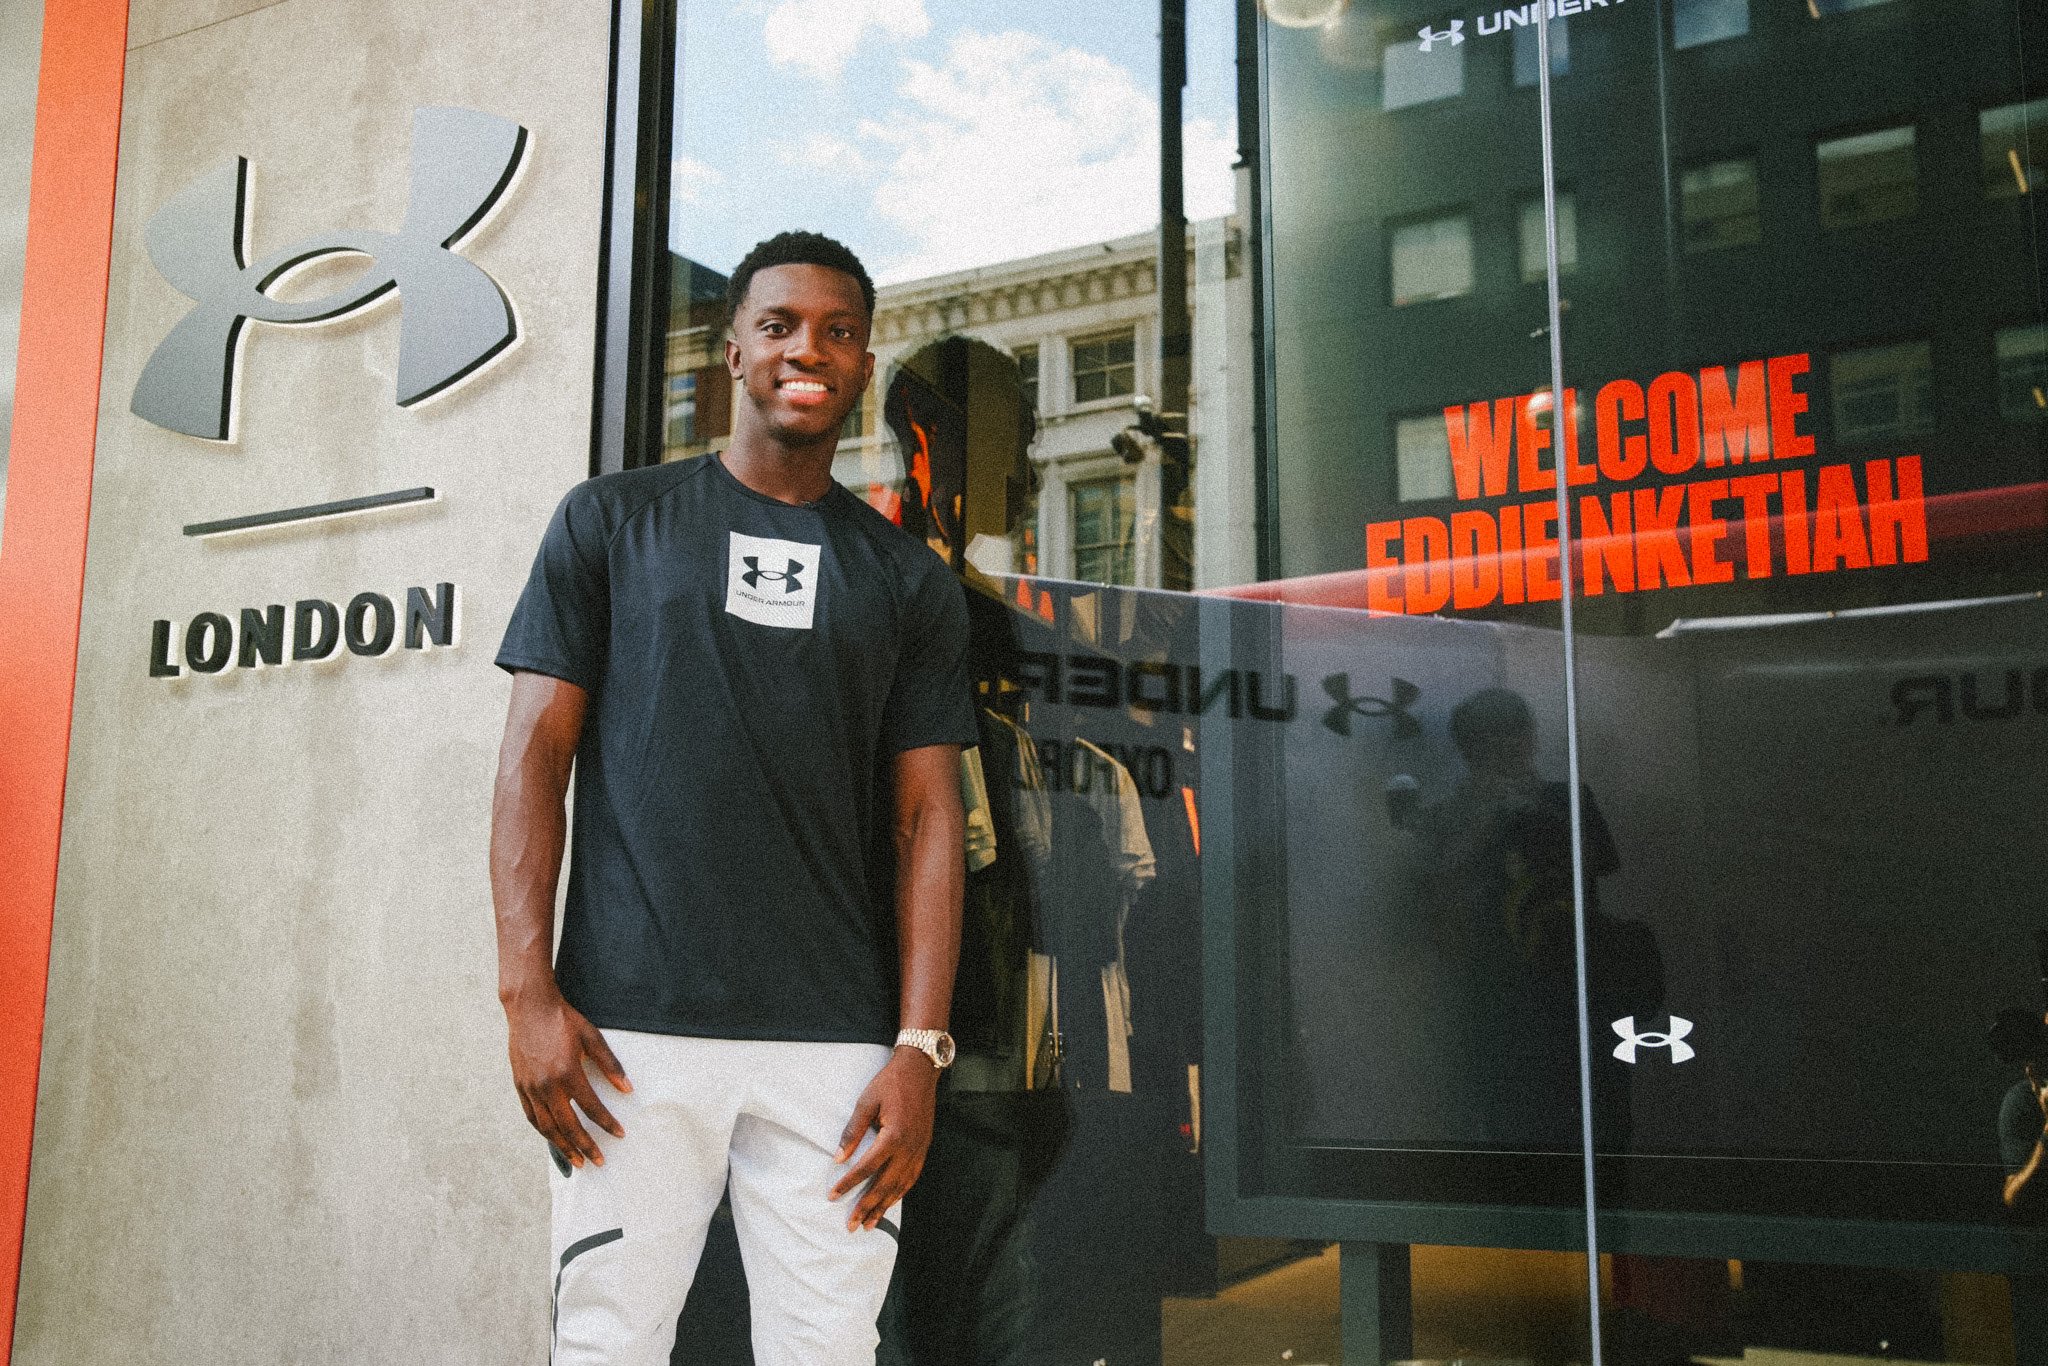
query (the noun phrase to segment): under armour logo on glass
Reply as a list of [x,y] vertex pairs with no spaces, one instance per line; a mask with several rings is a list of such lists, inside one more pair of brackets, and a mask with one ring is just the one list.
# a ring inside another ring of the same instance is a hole
[[1431,51],[1434,42],[1445,42],[1452,46],[1460,45],[1464,41],[1462,19],[1451,19],[1447,30],[1434,31],[1426,26],[1418,31],[1420,51],[1427,53]]
[[1636,1048],[1670,1048],[1672,1063],[1677,1064],[1693,1058],[1696,1051],[1683,1041],[1692,1031],[1694,1022],[1672,1015],[1668,1032],[1647,1031],[1639,1033],[1635,1027],[1635,1017],[1629,1016],[1612,1022],[1611,1028],[1623,1040],[1613,1049],[1613,1056],[1626,1063],[1636,1063]]
[[1407,710],[1420,696],[1420,689],[1410,682],[1397,677],[1391,679],[1392,699],[1352,695],[1349,674],[1337,673],[1326,676],[1322,681],[1322,687],[1335,703],[1324,715],[1322,724],[1341,736],[1350,737],[1352,716],[1390,718],[1394,737],[1409,738],[1421,734],[1421,725]]
[[[504,351],[518,336],[511,302],[484,269],[456,254],[461,241],[478,227],[511,185],[526,148],[528,131],[514,122],[472,110],[427,106],[414,112],[408,208],[396,233],[344,229],[315,235],[249,264],[249,165],[240,157],[198,178],[158,210],[143,233],[149,255],[163,277],[196,304],[153,351],[133,391],[131,411],[157,426],[213,441],[231,439],[238,355],[247,321],[302,326],[332,321],[372,308],[395,290],[403,304],[395,401],[407,407],[439,394]],[[300,266],[343,253],[369,258],[365,271],[329,294],[302,302],[284,302],[269,292]]]
[[747,569],[741,576],[749,588],[759,588],[763,581],[780,582],[783,586],[783,593],[789,594],[801,591],[802,585],[798,576],[803,568],[802,563],[794,559],[787,560],[787,569],[783,571],[764,570],[759,567],[758,557],[750,555],[742,557]]

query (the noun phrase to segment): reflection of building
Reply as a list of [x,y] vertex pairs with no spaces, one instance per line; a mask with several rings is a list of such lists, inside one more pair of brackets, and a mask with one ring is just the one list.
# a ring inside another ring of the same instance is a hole
[[[1143,459],[1131,464],[1112,447],[1113,438],[1134,422],[1133,398],[1157,391],[1156,234],[1143,234],[879,288],[872,345],[878,359],[875,383],[851,416],[835,472],[855,491],[896,486],[904,477],[904,464],[881,414],[881,397],[898,362],[948,335],[972,335],[1012,356],[1038,424],[1031,456],[1042,475],[1041,493],[1027,529],[1026,560],[1010,569],[1109,583],[1159,584],[1159,451],[1142,440]],[[1190,421],[1196,444],[1198,508],[1213,487],[1218,502],[1231,496],[1223,481],[1243,482],[1235,507],[1250,505],[1250,298],[1235,221],[1213,220],[1190,226],[1195,375]],[[730,392],[722,361],[721,276],[677,256],[668,348],[666,457],[672,459],[714,448],[728,434]],[[1197,576],[1203,584],[1247,582],[1253,575],[1250,518],[1197,515]]]
[[[1658,6],[1586,6],[1557,21],[1552,52],[1565,378],[1590,402],[1592,385],[1781,355],[1810,354],[1804,430],[1818,438],[1818,463],[1922,455],[1929,496],[2029,484],[2048,474],[2043,328],[2035,264],[2040,171],[2026,132],[2048,118],[2048,102],[2012,84],[2020,38],[2002,5],[1924,6],[1896,0],[1770,5],[1751,0],[1678,0]],[[1546,387],[1549,370],[1534,31],[1523,6],[1482,17],[1466,43],[1422,42],[1417,27],[1444,30],[1452,13],[1437,0],[1410,0],[1349,18],[1355,49],[1379,60],[1342,62],[1328,35],[1275,53],[1275,85],[1323,135],[1277,145],[1272,203],[1282,306],[1276,345],[1285,571],[1301,574],[1359,566],[1364,523],[1449,513],[1453,499],[1443,409]],[[1683,610],[1731,611],[1731,592],[1774,606],[1898,591],[1897,586],[1824,577],[1712,592]],[[1341,394],[1288,379],[1329,368],[1373,377]],[[1980,79],[1964,82],[1930,50],[1963,54]],[[1948,590],[1987,591],[1949,575]]]

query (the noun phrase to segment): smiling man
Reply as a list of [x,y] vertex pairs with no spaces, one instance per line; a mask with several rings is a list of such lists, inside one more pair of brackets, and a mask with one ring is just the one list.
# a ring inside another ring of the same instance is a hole
[[[664,1366],[713,1212],[728,1189],[750,1288],[755,1359],[764,1366],[837,1366],[874,1361],[876,1319],[895,1259],[898,1203],[919,1174],[929,1142],[958,945],[963,869],[958,753],[974,736],[965,662],[967,618],[958,582],[937,557],[831,479],[839,429],[871,377],[872,283],[850,250],[816,233],[785,233],[755,247],[732,275],[726,361],[735,383],[733,437],[724,453],[589,480],[558,506],[496,661],[514,677],[494,804],[491,870],[513,1077],[527,1117],[553,1148],[554,1366]],[[555,892],[565,841],[571,866],[560,948],[551,958]],[[573,838],[563,808],[573,758],[576,790]]]

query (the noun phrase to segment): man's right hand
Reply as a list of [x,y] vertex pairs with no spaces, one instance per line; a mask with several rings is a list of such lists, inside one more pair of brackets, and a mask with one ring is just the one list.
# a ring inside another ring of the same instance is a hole
[[599,1098],[584,1063],[586,1059],[621,1093],[632,1089],[622,1067],[598,1029],[551,989],[533,1000],[506,1003],[511,1067],[522,1107],[531,1125],[570,1162],[578,1167],[587,1159],[601,1166],[604,1159],[596,1141],[581,1123],[577,1109],[614,1137],[623,1137],[624,1130]]

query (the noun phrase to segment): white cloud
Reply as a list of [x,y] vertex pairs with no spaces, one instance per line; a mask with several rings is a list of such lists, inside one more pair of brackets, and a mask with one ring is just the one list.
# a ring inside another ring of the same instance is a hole
[[772,144],[774,155],[785,165],[800,170],[830,176],[857,179],[870,174],[872,169],[860,148],[843,137],[821,132],[812,132],[795,138],[780,139]]
[[705,191],[723,184],[725,179],[722,172],[692,157],[686,155],[675,158],[671,165],[671,200],[673,204],[694,204],[700,202]]
[[767,13],[762,34],[769,57],[778,64],[795,66],[822,79],[837,78],[871,27],[899,41],[925,37],[931,26],[923,0],[781,0]]
[[[1125,235],[1158,223],[1157,101],[1131,70],[1095,54],[1015,31],[992,35],[965,32],[954,39],[941,63],[906,61],[900,104],[886,120],[864,121],[860,132],[877,150],[884,169],[873,200],[877,214],[916,244],[879,273],[890,280],[908,279]],[[1227,213],[1233,204],[1234,137],[1212,120],[1195,120],[1184,126],[1186,205],[1191,220]]]

